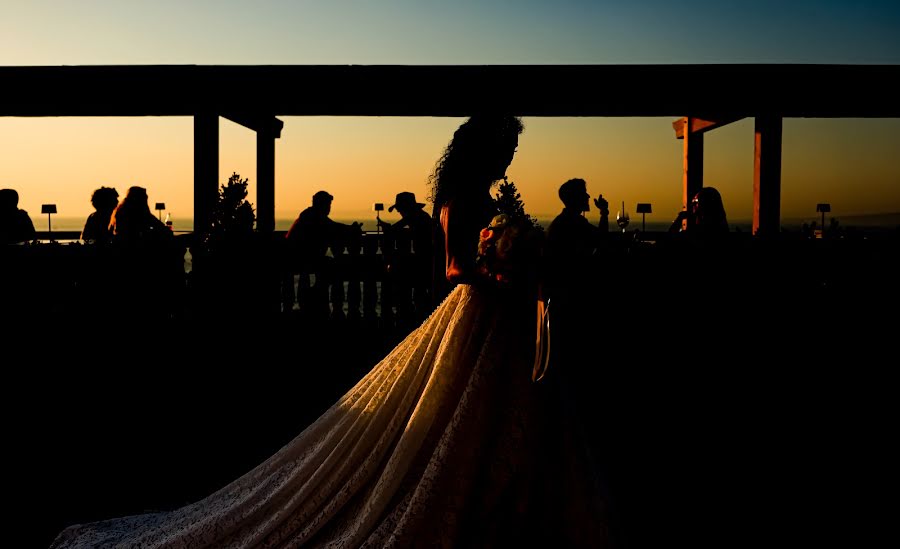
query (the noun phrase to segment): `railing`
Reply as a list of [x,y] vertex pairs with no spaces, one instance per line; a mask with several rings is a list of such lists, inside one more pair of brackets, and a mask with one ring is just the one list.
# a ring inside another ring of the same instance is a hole
[[151,310],[150,318],[179,318],[217,321],[250,313],[257,317],[283,315],[316,319],[373,321],[384,327],[409,326],[431,312],[431,253],[416,253],[408,236],[386,240],[382,233],[365,233],[346,241],[332,243],[325,259],[313,263],[292,256],[283,232],[227,249],[208,251],[194,241],[194,235],[177,235],[172,245],[136,249],[83,243],[75,231],[39,232],[33,242],[0,247],[0,287],[6,307],[29,319],[52,318],[57,322],[69,322],[86,314],[99,317],[109,313],[106,309],[124,304],[137,315],[142,307]]
[[[354,240],[333,244],[326,261],[311,266],[290,256],[283,234],[267,237],[226,253],[206,253],[193,244],[190,235],[176,237],[173,248],[129,250],[75,243],[43,243],[0,247],[0,297],[8,316],[25,322],[80,323],[87,317],[107,317],[111,311],[126,311],[135,318],[222,322],[228,319],[299,318],[366,321],[389,328],[414,326],[435,307],[436,297],[431,294],[431,257],[418,256],[408,239],[400,238],[385,249],[383,234],[367,233]],[[612,305],[646,313],[676,311],[704,295],[708,305],[730,301],[734,311],[767,302],[782,309],[779,300],[795,303],[798,308],[818,307],[820,303],[848,305],[896,303],[898,291],[892,262],[898,250],[897,234],[887,233],[881,238],[813,239],[786,236],[768,241],[733,233],[724,252],[709,254],[661,234],[643,241],[612,232],[607,246],[588,263],[578,279],[584,283],[585,309],[593,314],[613,314]],[[193,252],[193,270],[184,272],[186,251]]]
[[307,261],[292,257],[285,242],[280,243],[279,255],[283,258],[281,276],[281,312],[307,314],[341,320],[377,319],[384,325],[406,325],[417,321],[429,313],[434,305],[432,297],[432,255],[430,250],[415,250],[409,235],[400,235],[396,238],[385,238],[384,234],[370,232],[330,244],[327,256],[321,260]]

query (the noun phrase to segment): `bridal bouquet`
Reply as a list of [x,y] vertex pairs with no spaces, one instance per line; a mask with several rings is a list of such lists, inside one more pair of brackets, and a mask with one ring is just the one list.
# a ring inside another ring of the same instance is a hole
[[489,225],[481,231],[477,250],[476,263],[481,272],[498,283],[525,282],[530,270],[535,266],[539,249],[538,232],[517,218],[502,214],[495,216]]

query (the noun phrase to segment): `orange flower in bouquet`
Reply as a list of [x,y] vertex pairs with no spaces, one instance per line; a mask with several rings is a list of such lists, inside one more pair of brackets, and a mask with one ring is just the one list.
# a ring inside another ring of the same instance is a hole
[[526,269],[534,264],[537,252],[533,236],[534,231],[516,218],[503,214],[496,215],[488,226],[481,230],[476,259],[476,263],[481,272],[497,282],[506,284],[516,280],[520,281],[524,278]]

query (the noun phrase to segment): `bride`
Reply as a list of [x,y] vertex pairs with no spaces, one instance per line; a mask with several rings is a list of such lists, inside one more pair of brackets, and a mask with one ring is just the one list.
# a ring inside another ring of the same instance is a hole
[[489,191],[511,163],[523,128],[519,119],[509,116],[472,116],[458,128],[431,176],[434,205],[444,231],[447,280],[456,286],[429,317],[324,414],[265,462],[205,499],[173,511],[125,517],[70,527],[59,533],[51,548],[98,547],[487,547],[523,546],[596,547],[608,545],[607,525],[592,468],[568,416],[552,372],[538,383],[531,382],[534,359],[534,293],[498,286],[480,272],[475,260],[479,235],[496,213]]

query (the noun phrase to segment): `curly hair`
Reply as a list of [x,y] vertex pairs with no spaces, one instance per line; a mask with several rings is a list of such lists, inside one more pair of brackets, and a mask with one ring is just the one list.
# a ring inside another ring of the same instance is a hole
[[99,210],[107,209],[110,210],[114,209],[118,203],[118,193],[115,188],[102,186],[92,193],[91,202],[94,207]]
[[495,161],[498,156],[514,152],[518,136],[525,129],[520,118],[508,115],[474,115],[468,119],[455,131],[452,139],[437,162],[429,179],[431,190],[430,198],[436,212],[462,189],[464,185],[470,185],[474,182],[484,181],[490,184],[496,182],[489,172],[490,162]]

